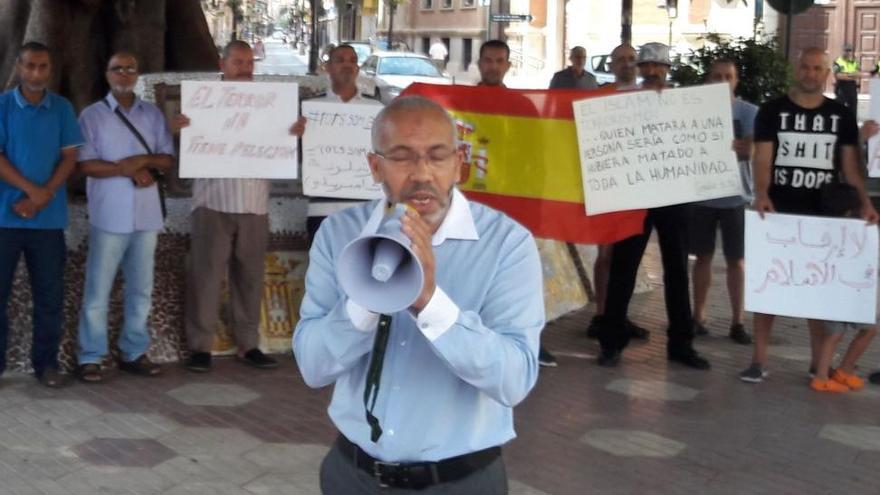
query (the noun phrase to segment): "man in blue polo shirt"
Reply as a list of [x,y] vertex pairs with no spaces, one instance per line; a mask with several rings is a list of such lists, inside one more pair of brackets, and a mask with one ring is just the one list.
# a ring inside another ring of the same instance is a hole
[[77,149],[83,141],[72,106],[68,100],[47,90],[51,74],[51,61],[48,48],[40,43],[28,42],[20,48],[16,64],[20,85],[0,96],[0,373],[4,370],[9,323],[6,311],[16,267],[23,253],[31,282],[33,302],[33,335],[32,362],[36,377],[47,387],[61,387],[68,383],[67,376],[59,373],[57,356],[62,327],[63,293],[63,276],[66,250],[63,232],[67,224],[66,179],[76,165]]

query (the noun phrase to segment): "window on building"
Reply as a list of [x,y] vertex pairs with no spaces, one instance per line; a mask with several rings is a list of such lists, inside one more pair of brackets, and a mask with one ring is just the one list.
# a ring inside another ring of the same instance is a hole
[[453,5],[452,4],[452,0],[441,0],[441,9],[452,9]]
[[433,0],[421,0],[421,9],[424,10],[432,10],[433,8]]
[[429,54],[431,42],[429,37],[422,37],[421,39],[422,47],[422,51],[425,55]]
[[464,8],[474,8],[476,5],[476,1],[474,0],[461,0],[461,7]]
[[463,68],[466,72],[472,62],[473,39],[469,38],[464,38],[462,47],[463,53],[463,58],[462,60]]

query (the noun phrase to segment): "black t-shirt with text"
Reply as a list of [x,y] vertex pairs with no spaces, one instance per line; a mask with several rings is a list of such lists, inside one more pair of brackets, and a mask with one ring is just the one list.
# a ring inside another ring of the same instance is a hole
[[755,120],[754,138],[756,142],[773,142],[772,180],[769,195],[777,211],[792,213],[817,214],[819,210],[819,192],[822,186],[838,180],[841,157],[841,145],[858,145],[858,124],[851,110],[836,101],[826,98],[818,108],[806,109],[794,103],[788,96],[765,103],[761,106]]

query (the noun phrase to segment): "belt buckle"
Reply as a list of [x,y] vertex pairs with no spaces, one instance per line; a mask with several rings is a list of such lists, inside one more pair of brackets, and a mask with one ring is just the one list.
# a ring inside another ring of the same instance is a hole
[[398,480],[396,473],[391,474],[383,470],[387,468],[399,468],[401,464],[394,462],[386,462],[375,460],[373,466],[373,474],[378,483],[381,488],[386,488],[391,487],[394,482]]

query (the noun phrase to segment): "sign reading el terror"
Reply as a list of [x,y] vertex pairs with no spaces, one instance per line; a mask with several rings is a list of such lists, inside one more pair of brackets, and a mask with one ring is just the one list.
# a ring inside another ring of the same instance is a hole
[[745,262],[746,272],[745,295],[745,310],[760,313],[825,320],[873,324],[876,320],[877,293],[878,229],[862,220],[766,213],[763,220],[755,211],[745,211]]
[[183,81],[181,88],[182,113],[189,117],[191,125],[181,130],[180,157],[180,178],[244,178],[289,179],[297,178],[298,143],[296,137],[288,133],[298,114],[298,86],[294,83],[237,82],[214,81]]
[[617,211],[664,206],[738,195],[743,191],[738,162],[732,148],[734,137],[729,88],[725,83],[677,89],[629,92],[577,101],[573,103],[578,139],[586,211],[588,215]]
[[303,191],[305,195],[312,196],[357,199],[375,199],[384,197],[381,187],[373,181],[366,155],[372,150],[371,131],[374,119],[383,106],[351,103],[303,101],[303,116],[307,119],[306,130],[303,136],[303,156],[302,169]]

